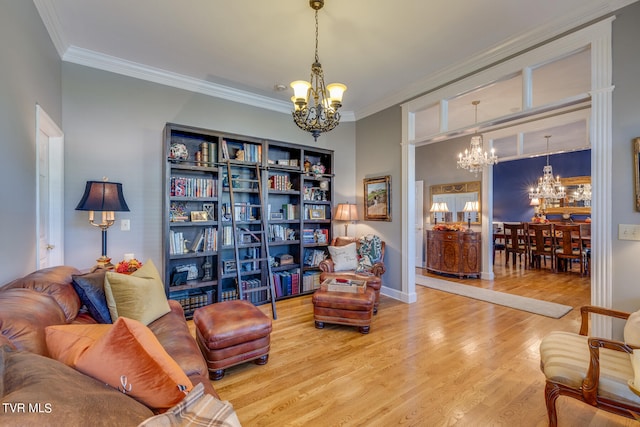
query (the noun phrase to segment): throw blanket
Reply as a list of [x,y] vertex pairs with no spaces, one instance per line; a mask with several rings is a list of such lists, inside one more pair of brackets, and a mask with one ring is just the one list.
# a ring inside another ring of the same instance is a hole
[[362,236],[359,241],[359,263],[356,272],[366,272],[370,271],[373,265],[381,260],[382,254],[382,249],[381,240],[378,236],[369,234],[371,235]]

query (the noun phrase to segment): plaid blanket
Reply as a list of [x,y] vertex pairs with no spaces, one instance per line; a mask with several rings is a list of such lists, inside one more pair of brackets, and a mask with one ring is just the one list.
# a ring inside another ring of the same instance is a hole
[[201,426],[222,427],[242,427],[232,406],[228,401],[221,401],[208,394],[204,393],[204,388],[202,384],[197,384],[186,396],[180,403],[161,414],[149,418],[141,423],[138,427],[172,427],[179,426],[183,427],[190,426],[197,427]]

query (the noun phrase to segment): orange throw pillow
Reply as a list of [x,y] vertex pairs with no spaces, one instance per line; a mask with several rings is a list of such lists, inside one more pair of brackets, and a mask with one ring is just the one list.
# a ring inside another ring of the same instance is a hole
[[50,357],[59,361],[75,369],[76,363],[81,354],[88,348],[93,345],[95,341],[111,329],[112,324],[74,324],[70,325],[57,325],[45,327],[46,343],[49,351]]
[[[86,328],[86,337],[81,337],[83,330],[75,325],[67,325],[47,328],[47,334],[54,348],[53,354],[60,356],[63,362],[74,362],[77,370],[101,381],[144,403],[148,407],[160,410],[165,410],[180,402],[194,386],[181,368],[166,352],[151,330],[139,321],[120,316],[113,325],[89,325],[96,329]],[[77,349],[59,350],[66,345]],[[96,326],[109,328],[101,333]]]

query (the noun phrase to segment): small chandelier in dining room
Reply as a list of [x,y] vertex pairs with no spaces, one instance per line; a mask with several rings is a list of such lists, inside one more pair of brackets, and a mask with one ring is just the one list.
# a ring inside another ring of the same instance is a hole
[[[476,128],[476,132],[471,139],[470,148],[465,150],[464,155],[460,152],[457,163],[459,168],[467,169],[471,172],[476,173],[480,172],[485,166],[490,166],[498,163],[498,159],[493,148],[490,150],[490,154],[485,151],[483,145],[483,138]],[[477,112],[479,101],[473,101],[472,104],[475,108],[475,123],[477,126]]]
[[321,133],[330,131],[339,124],[340,116],[338,110],[342,105],[342,97],[347,88],[343,83],[333,83],[325,86],[324,77],[318,54],[318,10],[324,6],[324,0],[310,0],[309,4],[315,11],[315,58],[311,68],[310,82],[300,80],[292,82],[291,86],[294,91],[294,95],[291,99],[294,105],[294,109],[292,113],[294,121],[299,128],[312,134],[316,142]]
[[549,163],[549,140],[552,135],[545,135],[547,146],[547,157],[546,166],[543,167],[543,176],[539,178],[537,188],[530,188],[529,197],[531,199],[535,199],[556,200],[563,199],[566,195],[565,188],[562,186],[559,175],[554,179],[552,167]]
[[579,201],[590,201],[592,197],[592,193],[591,184],[579,184],[573,196],[574,200]]

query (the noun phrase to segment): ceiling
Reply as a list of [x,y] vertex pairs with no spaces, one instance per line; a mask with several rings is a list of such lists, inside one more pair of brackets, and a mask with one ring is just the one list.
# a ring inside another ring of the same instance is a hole
[[[258,1],[254,0],[33,0],[63,60],[201,92],[280,111],[289,111],[292,92],[287,85],[293,80],[308,80],[314,52],[314,13],[307,0]],[[358,119],[414,97],[437,85],[477,68],[479,58],[499,58],[607,14],[637,0],[405,0],[373,2],[369,0],[327,0],[319,15],[319,54],[327,83],[337,81],[348,85],[343,104],[343,119]],[[288,90],[280,92],[273,89],[278,84],[286,85]]]

